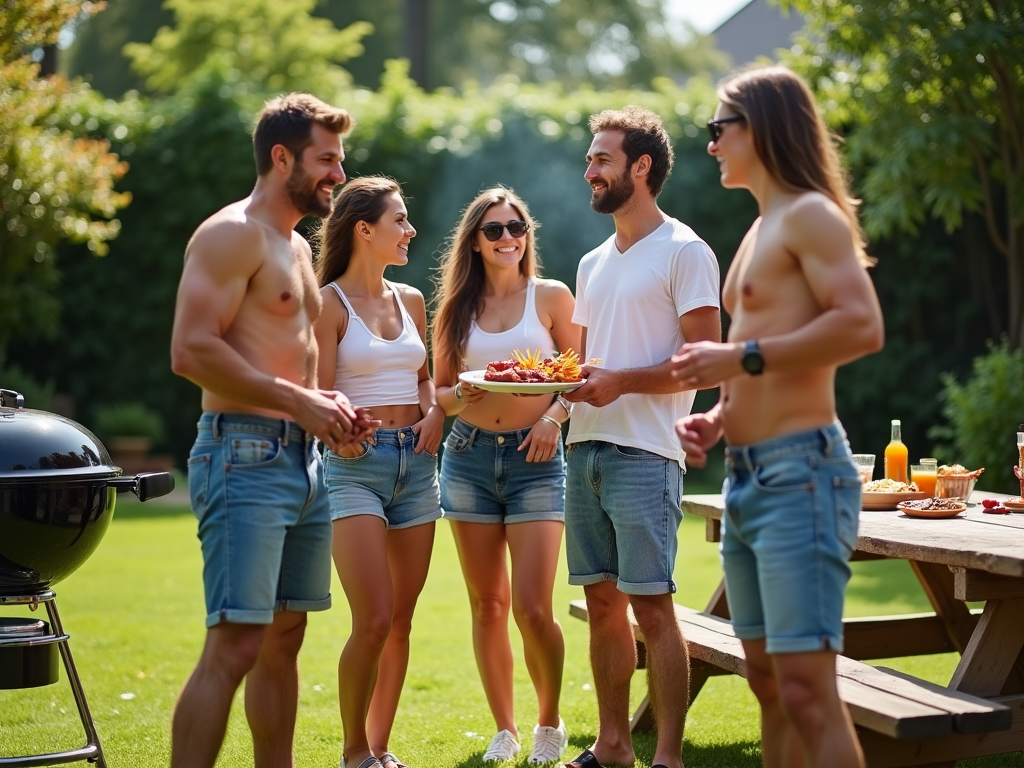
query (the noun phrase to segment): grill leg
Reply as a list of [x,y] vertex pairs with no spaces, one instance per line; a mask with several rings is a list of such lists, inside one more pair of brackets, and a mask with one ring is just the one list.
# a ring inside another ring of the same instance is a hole
[[[62,659],[86,735],[88,741],[86,748],[95,746],[95,757],[87,758],[89,763],[93,763],[100,768],[107,768],[107,764],[100,744],[99,739],[70,648],[69,641],[63,641],[58,644]],[[46,603],[47,610],[53,634],[65,635],[54,598]]]

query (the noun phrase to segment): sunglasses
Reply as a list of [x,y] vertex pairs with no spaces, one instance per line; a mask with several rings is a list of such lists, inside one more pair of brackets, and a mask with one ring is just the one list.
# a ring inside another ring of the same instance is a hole
[[507,228],[509,235],[515,238],[523,237],[530,229],[529,223],[523,220],[513,219],[504,224],[497,222],[490,222],[482,225],[479,229],[487,240],[491,242],[497,241],[502,237],[503,231]]
[[708,121],[707,125],[712,143],[718,142],[724,130],[723,126],[731,123],[740,122],[744,122],[746,118],[740,115],[736,115]]

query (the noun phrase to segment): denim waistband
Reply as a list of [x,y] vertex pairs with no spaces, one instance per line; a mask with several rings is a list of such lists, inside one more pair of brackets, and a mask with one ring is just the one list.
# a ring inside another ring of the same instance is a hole
[[846,445],[846,434],[840,423],[833,423],[819,428],[791,433],[752,444],[726,447],[726,460],[729,467],[743,466],[752,471],[755,466],[797,455],[804,455],[810,453],[819,453],[827,457]]
[[269,417],[256,414],[212,412],[203,412],[197,425],[200,430],[206,429],[211,431],[214,439],[219,439],[221,433],[227,430],[276,437],[280,438],[284,446],[293,441],[300,443],[312,438],[295,422],[291,420]]
[[530,432],[531,427],[507,431],[489,431],[475,426],[457,417],[453,425],[452,432],[468,438],[470,447],[478,441],[485,445],[502,445],[508,442],[518,444],[522,442]]

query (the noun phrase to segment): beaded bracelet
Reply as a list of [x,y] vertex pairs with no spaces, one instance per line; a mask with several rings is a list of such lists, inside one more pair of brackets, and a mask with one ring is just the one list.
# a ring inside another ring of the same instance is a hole
[[561,430],[561,423],[546,414],[542,414],[539,421],[545,421],[554,425]]

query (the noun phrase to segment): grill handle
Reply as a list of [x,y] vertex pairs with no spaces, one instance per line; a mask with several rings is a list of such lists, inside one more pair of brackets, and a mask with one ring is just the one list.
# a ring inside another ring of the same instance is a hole
[[131,491],[143,502],[156,497],[163,496],[171,492],[175,486],[173,475],[168,472],[157,472],[153,473],[144,473],[130,477],[113,478],[107,483],[119,493]]
[[0,389],[0,407],[8,407],[8,400],[13,401],[14,406],[18,409],[25,409],[25,400],[23,395],[13,390],[5,389]]

